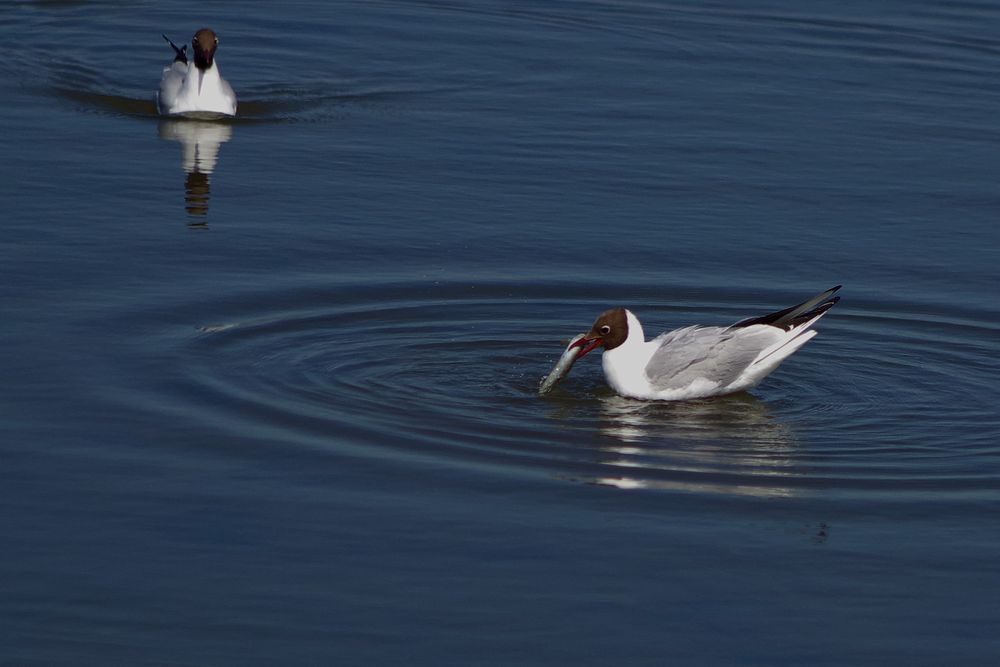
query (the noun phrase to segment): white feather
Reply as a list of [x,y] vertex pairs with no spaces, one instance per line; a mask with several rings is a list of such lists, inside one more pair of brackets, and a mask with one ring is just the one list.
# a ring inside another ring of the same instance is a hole
[[164,68],[157,96],[157,107],[161,115],[201,118],[210,118],[222,116],[235,116],[237,105],[236,95],[228,82],[223,79],[217,64],[213,62],[211,67],[201,71],[193,62],[187,64],[177,61]]

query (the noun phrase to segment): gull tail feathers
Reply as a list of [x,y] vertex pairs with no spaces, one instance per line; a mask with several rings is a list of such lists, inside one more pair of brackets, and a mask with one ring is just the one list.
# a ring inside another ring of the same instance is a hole
[[772,363],[776,364],[793,353],[819,333],[811,327],[836,303],[837,299],[827,302],[822,306],[809,312],[811,319],[805,320],[793,327],[776,343],[762,351],[751,364],[751,366],[763,364],[768,365]]

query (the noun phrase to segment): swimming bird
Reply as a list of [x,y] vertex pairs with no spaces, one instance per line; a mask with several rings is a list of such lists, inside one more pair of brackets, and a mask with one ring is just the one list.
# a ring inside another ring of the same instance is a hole
[[647,342],[641,323],[631,311],[621,307],[606,311],[599,316],[588,333],[570,344],[569,348],[579,348],[578,358],[603,345],[602,365],[607,382],[618,394],[639,399],[664,400],[694,399],[743,391],[754,387],[818,332],[811,328],[840,298],[833,295],[842,287],[838,285],[800,304],[769,314],[740,321],[728,327],[708,326],[689,326],[665,333]]
[[164,69],[157,97],[157,108],[161,115],[209,119],[235,116],[237,105],[236,95],[228,82],[223,79],[214,57],[219,41],[215,32],[208,28],[202,28],[196,32],[192,40],[193,62],[189,62],[186,45],[179,49],[170,39],[163,35],[174,51],[175,59]]

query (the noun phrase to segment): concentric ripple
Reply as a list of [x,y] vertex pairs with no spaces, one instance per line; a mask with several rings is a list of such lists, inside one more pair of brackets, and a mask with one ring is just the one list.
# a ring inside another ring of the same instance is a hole
[[[393,285],[309,293],[256,295],[234,302],[200,305],[193,310],[226,314],[223,319],[195,321],[182,333],[162,331],[171,369],[162,387],[186,417],[239,433],[267,436],[282,447],[307,446],[355,456],[465,466],[627,488],[678,489],[693,492],[787,496],[821,492],[847,495],[995,494],[1000,450],[990,432],[997,433],[994,380],[998,368],[989,351],[998,330],[968,315],[942,312],[913,313],[900,304],[869,304],[848,297],[820,325],[822,333],[754,392],[709,400],[671,403],[642,402],[618,397],[605,387],[596,358],[583,360],[553,393],[539,398],[536,387],[562,351],[559,337],[577,333],[611,300],[582,302],[565,295],[582,293],[574,288],[532,286],[532,297],[521,298],[515,285]],[[666,305],[653,302],[640,312],[651,332],[684,324],[730,322],[758,308],[733,308],[745,295],[701,292]]]

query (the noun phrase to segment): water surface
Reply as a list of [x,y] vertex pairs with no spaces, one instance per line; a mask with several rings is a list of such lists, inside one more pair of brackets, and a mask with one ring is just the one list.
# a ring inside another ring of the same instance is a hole
[[[988,3],[704,4],[593,1],[556,3],[300,2],[269,7],[53,2],[12,2],[0,13],[3,177],[0,492],[3,658],[13,664],[743,664],[991,664],[997,654],[1000,455],[996,205],[998,8]],[[535,392],[568,339],[610,305],[630,306],[652,333],[694,323],[718,325],[785,307],[840,282],[844,300],[819,323],[820,334],[751,394],[671,404],[623,400],[605,386],[595,354],[545,398]],[[205,23],[220,33],[219,65],[240,96],[240,116],[228,123],[180,123],[156,118],[152,96],[170,52],[160,32],[179,42]]]

